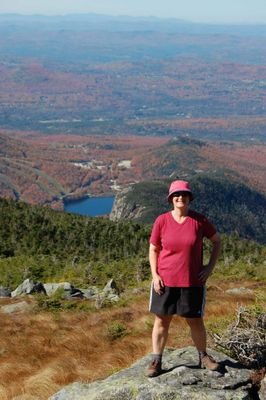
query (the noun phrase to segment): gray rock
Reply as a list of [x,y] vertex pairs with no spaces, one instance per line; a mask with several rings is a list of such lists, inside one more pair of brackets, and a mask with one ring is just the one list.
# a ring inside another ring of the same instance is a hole
[[107,301],[108,302],[116,302],[120,300],[120,298],[118,294],[118,290],[115,282],[112,278],[105,286],[102,292],[100,293],[99,294],[97,299],[103,302]]
[[125,188],[119,193],[116,196],[114,202],[113,207],[109,216],[110,220],[117,221],[115,220],[127,219],[131,219],[138,218],[142,215],[145,210],[146,207],[141,205],[134,201],[129,201],[128,197],[132,191],[133,190],[132,186],[128,186],[130,187]]
[[[116,302],[120,300],[120,298],[117,293],[116,284],[112,278],[106,285],[104,289],[100,291],[97,287],[93,286],[86,289],[81,289],[75,288],[72,284],[68,282],[52,283],[47,283],[43,284],[40,282],[35,282],[27,278],[23,283],[16,288],[11,294],[12,297],[17,297],[19,296],[37,293],[43,293],[49,296],[51,296],[55,294],[57,290],[62,289],[63,291],[62,295],[64,299],[70,300],[73,299],[85,299],[94,300],[97,308],[101,308],[102,306],[111,302]],[[0,293],[1,298],[1,293],[8,294],[8,292],[2,290]]]
[[105,286],[103,290],[103,292],[111,292],[116,293],[117,291],[117,287],[115,282],[112,278]]
[[80,289],[78,289],[72,286],[70,290],[65,290],[65,293],[64,298],[68,300],[73,299],[81,299],[85,298],[84,294],[83,293]]
[[99,289],[97,287],[93,286],[94,287],[90,287],[86,289],[82,289],[83,294],[86,299],[95,299],[99,293]]
[[14,297],[21,296],[26,294],[27,295],[35,293],[46,293],[43,284],[40,282],[34,282],[34,281],[30,279],[27,279],[13,291],[11,292],[11,296]]
[[0,298],[2,298],[11,297],[11,293],[10,289],[0,286]]
[[11,296],[14,297],[20,296],[24,294],[30,294],[33,289],[34,285],[34,283],[32,280],[28,279],[25,279],[23,283],[18,286],[15,290],[11,292]]
[[114,302],[118,302],[120,299],[118,295],[111,293],[100,292],[95,298],[95,306],[98,310],[99,309],[109,304]]
[[255,293],[250,289],[242,287],[238,288],[234,288],[226,290],[226,292],[225,293],[237,296],[248,295],[252,295]]
[[118,295],[114,294],[113,295],[112,293],[108,295],[107,298],[110,302],[117,302],[121,299],[120,298]]
[[116,302],[120,300],[117,289],[116,285],[113,279],[111,279],[106,285],[103,290],[99,290],[96,286],[89,287],[85,289],[81,289],[82,293],[84,297],[85,298],[89,300],[94,300],[96,308],[100,308],[109,303]]
[[162,374],[155,378],[149,378],[145,377],[145,370],[150,360],[150,356],[146,356],[133,365],[129,368],[121,371],[101,381],[97,381],[90,384],[85,384],[76,382],[64,388],[50,398],[50,400],[197,400],[247,400],[252,398],[249,394],[249,390],[251,386],[250,371],[242,367],[234,360],[220,353],[213,351],[209,351],[220,363],[221,368],[219,372],[212,372],[198,368],[198,355],[193,346],[181,349],[166,349],[164,354],[163,365],[164,370]]
[[22,302],[6,305],[1,307],[0,310],[2,313],[9,314],[17,312],[25,312],[30,311],[32,307],[27,302],[23,301]]
[[61,282],[59,283],[46,283],[43,285],[48,296],[52,296],[58,289],[62,288],[66,291],[72,292],[70,291],[74,288],[73,287],[69,282]]

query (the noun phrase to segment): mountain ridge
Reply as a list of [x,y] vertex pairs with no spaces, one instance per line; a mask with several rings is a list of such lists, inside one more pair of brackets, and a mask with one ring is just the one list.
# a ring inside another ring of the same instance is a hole
[[[219,232],[228,234],[237,233],[244,238],[256,240],[261,243],[266,243],[266,196],[232,178],[214,173],[206,174],[200,173],[194,176],[180,177],[190,181],[195,198],[191,204],[191,208],[207,216],[216,226]],[[127,219],[140,223],[152,223],[158,215],[171,209],[167,201],[167,195],[170,179],[166,180],[148,181],[135,184],[120,193],[116,196],[113,208],[110,217],[112,221]]]
[[[120,30],[123,26],[122,23],[131,23],[136,30],[136,23],[146,23],[138,28],[143,30],[158,29],[172,32],[176,30],[185,29],[193,27],[195,29],[192,33],[199,31],[201,34],[204,29],[208,32],[216,33],[237,32],[246,35],[257,32],[256,34],[260,33],[266,35],[266,24],[260,23],[216,23],[198,22],[174,17],[144,16],[115,15],[111,15],[98,13],[72,13],[52,15],[40,14],[5,13],[0,13],[0,19],[18,21],[48,21],[62,23],[70,20],[89,21],[93,23],[108,22],[121,23]],[[124,29],[131,30],[130,26],[127,25]],[[108,25],[104,27],[108,30]],[[88,25],[86,29],[90,29]],[[61,29],[60,24],[58,29]]]

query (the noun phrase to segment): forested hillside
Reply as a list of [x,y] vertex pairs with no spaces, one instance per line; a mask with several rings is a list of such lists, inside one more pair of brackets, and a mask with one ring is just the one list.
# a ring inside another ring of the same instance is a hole
[[[255,190],[240,182],[238,176],[225,171],[217,172],[199,173],[190,177],[189,178],[195,197],[191,204],[191,208],[207,216],[217,227],[220,232],[229,234],[233,233],[237,233],[240,237],[257,241],[261,243],[266,243],[266,197]],[[160,213],[168,211],[170,207],[167,201],[167,196],[170,180],[148,181],[136,184],[131,186],[131,190],[123,192],[117,196],[113,211],[111,215],[111,219],[131,219],[137,222],[152,223]],[[119,209],[123,208],[124,205],[125,212],[119,213]]]
[[[8,287],[13,288],[27,278],[44,281],[69,280],[74,283],[84,286],[92,284],[103,285],[111,278],[115,279],[120,290],[130,286],[136,286],[142,281],[149,279],[150,275],[147,253],[151,225],[134,223],[130,221],[111,222],[106,218],[91,218],[78,216],[52,210],[48,208],[28,205],[24,203],[0,199],[0,284]],[[230,236],[223,236],[223,249],[220,260],[221,274],[231,276],[248,276],[262,280],[264,268],[265,252],[266,248],[253,241],[243,240],[235,234]],[[156,202],[156,195],[150,197]]]
[[[24,203],[0,199],[0,285],[14,286],[27,276],[36,279],[51,280],[64,278],[78,280],[85,284],[103,283],[112,276],[122,283],[125,278],[129,283],[136,274],[136,264],[141,268],[142,258],[146,256],[149,227],[129,222],[112,222],[105,218],[88,218],[61,212],[57,212],[45,207],[30,206]],[[123,265],[128,259],[128,266]],[[130,269],[133,263],[135,268]]]

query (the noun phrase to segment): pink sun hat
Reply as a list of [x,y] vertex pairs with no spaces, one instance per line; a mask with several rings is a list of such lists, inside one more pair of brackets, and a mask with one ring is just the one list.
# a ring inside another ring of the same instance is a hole
[[183,180],[177,180],[172,182],[169,188],[168,199],[169,202],[171,196],[175,193],[180,191],[185,192],[189,192],[190,194],[191,200],[193,199],[193,195],[190,187],[188,182]]

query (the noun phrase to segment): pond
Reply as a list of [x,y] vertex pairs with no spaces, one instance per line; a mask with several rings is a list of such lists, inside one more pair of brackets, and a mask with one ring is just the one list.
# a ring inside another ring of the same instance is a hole
[[88,197],[81,199],[77,200],[69,201],[64,204],[64,211],[89,216],[98,216],[110,214],[114,201],[114,195],[109,197]]

